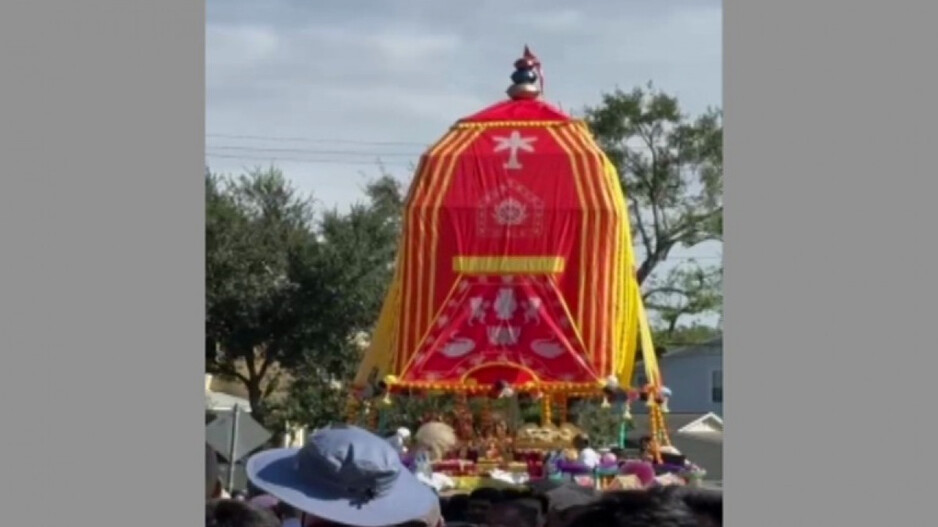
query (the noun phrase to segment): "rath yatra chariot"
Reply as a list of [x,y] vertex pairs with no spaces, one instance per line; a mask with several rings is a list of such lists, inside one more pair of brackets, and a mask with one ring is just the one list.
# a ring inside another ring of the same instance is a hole
[[[507,99],[459,121],[422,156],[409,190],[395,271],[373,337],[360,365],[348,409],[348,420],[380,428],[381,417],[399,398],[449,396],[456,401],[450,414],[426,417],[437,429],[418,431],[414,438],[430,456],[435,471],[470,480],[497,470],[547,477],[550,453],[570,449],[582,432],[568,421],[568,404],[573,399],[595,399],[628,421],[632,403],[646,405],[653,428],[646,455],[659,465],[671,449],[665,421],[669,391],[663,385],[654,352],[642,354],[647,386],[631,386],[638,349],[654,350],[635,270],[626,201],[617,171],[582,123],[540,99],[543,87],[539,60],[528,49],[516,63]],[[540,405],[540,425],[512,423],[491,409],[495,400],[520,399]]]

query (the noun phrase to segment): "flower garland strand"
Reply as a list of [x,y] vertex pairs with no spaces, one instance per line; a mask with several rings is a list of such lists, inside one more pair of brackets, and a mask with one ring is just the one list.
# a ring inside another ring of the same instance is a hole
[[565,393],[559,394],[557,399],[558,407],[559,420],[559,424],[564,424],[568,422],[568,399]]
[[659,440],[663,446],[672,446],[663,415],[663,411],[660,406],[656,404],[652,409],[653,417],[657,423],[656,426],[659,436]]
[[544,394],[541,399],[541,416],[542,426],[546,426],[552,423],[552,399],[550,394]]

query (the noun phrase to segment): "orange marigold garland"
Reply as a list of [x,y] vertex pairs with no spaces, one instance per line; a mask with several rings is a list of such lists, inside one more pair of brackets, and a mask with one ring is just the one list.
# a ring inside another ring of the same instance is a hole
[[563,393],[558,395],[557,401],[558,405],[559,423],[563,424],[568,422],[568,399],[567,394]]
[[541,416],[542,426],[546,426],[552,423],[552,398],[550,394],[544,394],[541,398]]

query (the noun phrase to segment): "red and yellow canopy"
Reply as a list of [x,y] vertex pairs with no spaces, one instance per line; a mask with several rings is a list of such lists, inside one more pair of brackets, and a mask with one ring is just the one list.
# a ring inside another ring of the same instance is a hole
[[[387,295],[371,345],[362,362],[355,382],[359,386],[385,378],[392,389],[398,387],[474,393],[490,390],[493,383],[507,383],[523,391],[597,393],[612,375],[624,386],[629,386],[639,340],[644,350],[653,348],[634,272],[634,261],[625,197],[616,171],[583,124],[537,98],[517,94],[512,98],[459,121],[422,158],[409,191],[395,277]],[[662,385],[653,352],[644,361],[651,384]]]

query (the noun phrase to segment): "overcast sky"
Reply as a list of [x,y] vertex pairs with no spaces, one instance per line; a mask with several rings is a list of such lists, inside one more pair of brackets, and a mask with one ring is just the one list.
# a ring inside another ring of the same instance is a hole
[[[312,193],[322,205],[344,207],[360,198],[367,177],[376,175],[378,158],[402,181],[410,181],[409,169],[425,146],[439,138],[454,121],[503,99],[517,57],[528,43],[544,64],[546,99],[573,113],[598,102],[603,92],[654,82],[656,86],[678,97],[686,113],[696,116],[710,106],[722,106],[722,2],[710,0],[375,0],[207,0],[206,102],[207,162],[215,172],[238,173],[251,166],[277,164],[300,189]],[[706,246],[682,256],[719,257],[719,246]]]

